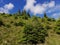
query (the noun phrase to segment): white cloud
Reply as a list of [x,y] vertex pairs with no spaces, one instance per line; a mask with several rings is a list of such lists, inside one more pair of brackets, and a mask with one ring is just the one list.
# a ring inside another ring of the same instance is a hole
[[42,14],[45,10],[46,9],[42,6],[38,4],[30,11],[33,12],[35,14]]
[[58,18],[60,17],[60,13],[53,13],[51,17]]
[[56,5],[56,6],[48,10],[47,13],[51,13],[56,11],[57,13],[59,11],[60,13],[60,8],[59,10],[60,6],[60,5]]
[[0,13],[9,13],[8,9],[4,9],[3,7],[0,7]]
[[34,14],[41,14],[45,12],[48,8],[53,8],[55,6],[55,2],[53,1],[52,1],[48,3],[39,4],[39,3],[35,5],[34,4],[38,1],[32,0],[26,0],[26,5],[24,6],[24,10],[28,11],[29,10]]
[[9,9],[9,10],[13,8],[15,6],[11,3],[7,4],[4,6],[4,8]]
[[55,13],[51,16],[60,16],[60,13]]
[[55,2],[53,1],[51,1],[48,5],[50,8],[55,6]]
[[34,0],[26,0],[26,5],[24,7],[25,10],[29,10],[30,9],[31,10],[35,8],[33,6],[35,5],[33,4],[37,2]]
[[0,13],[9,13],[10,10],[14,8],[14,5],[11,3],[7,4],[6,4],[2,7],[0,7]]

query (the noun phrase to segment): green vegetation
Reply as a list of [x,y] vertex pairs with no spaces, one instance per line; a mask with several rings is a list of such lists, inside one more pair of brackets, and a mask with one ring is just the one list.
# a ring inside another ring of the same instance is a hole
[[32,18],[29,13],[26,13],[26,11],[23,11],[22,14],[19,10],[16,14],[10,14],[0,13],[0,45],[26,45],[24,44],[29,45],[34,45],[32,44],[37,45],[37,44],[42,45],[60,45],[60,37],[59,39],[60,35],[60,19],[57,20],[57,19],[47,17],[46,13],[44,13],[44,17],[42,18],[36,16],[32,16]]

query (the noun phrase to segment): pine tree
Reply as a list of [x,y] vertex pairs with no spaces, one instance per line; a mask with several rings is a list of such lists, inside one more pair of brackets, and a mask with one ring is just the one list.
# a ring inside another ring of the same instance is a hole
[[27,14],[29,18],[30,16],[29,11]]
[[18,16],[22,15],[21,14],[20,8],[17,13]]
[[23,19],[28,20],[28,19],[30,16],[30,14],[25,11],[27,10],[23,10],[22,13]]
[[44,13],[44,17],[47,18],[48,18],[46,14],[47,13]]
[[24,9],[22,12],[22,15],[26,15],[26,11]]

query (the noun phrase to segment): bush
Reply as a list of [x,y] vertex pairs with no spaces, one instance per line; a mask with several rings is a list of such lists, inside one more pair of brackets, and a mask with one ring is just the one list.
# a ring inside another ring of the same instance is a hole
[[56,23],[55,28],[54,26],[54,31],[58,34],[60,34],[60,21],[59,19]]
[[9,22],[12,23],[13,23],[13,21]]
[[48,35],[47,32],[42,25],[39,24],[39,25],[34,26],[30,24],[26,24],[24,30],[24,37],[22,37],[26,39],[22,41],[26,42],[24,43],[35,44],[40,43],[44,43],[45,41],[45,37]]
[[22,19],[28,20],[28,16],[24,16],[26,15],[22,16]]
[[22,22],[17,22],[19,23],[14,23],[15,26],[24,26],[24,23]]
[[0,26],[4,25],[5,24],[1,21],[3,20],[0,20]]
[[17,15],[16,17],[15,15],[15,19],[18,19]]
[[3,25],[8,28],[12,27],[8,24]]

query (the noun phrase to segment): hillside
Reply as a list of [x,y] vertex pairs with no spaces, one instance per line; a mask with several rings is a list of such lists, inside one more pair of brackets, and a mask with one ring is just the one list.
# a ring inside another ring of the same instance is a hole
[[47,17],[46,13],[45,15],[44,13],[44,17],[42,18],[35,16],[30,17],[30,14],[25,12],[25,11],[21,13],[19,12],[21,11],[17,12],[16,14],[10,14],[0,13],[0,45],[20,45],[27,44],[25,45],[31,44],[31,45],[35,44],[36,45],[36,44],[43,45],[60,45],[60,19],[56,20],[57,19]]

